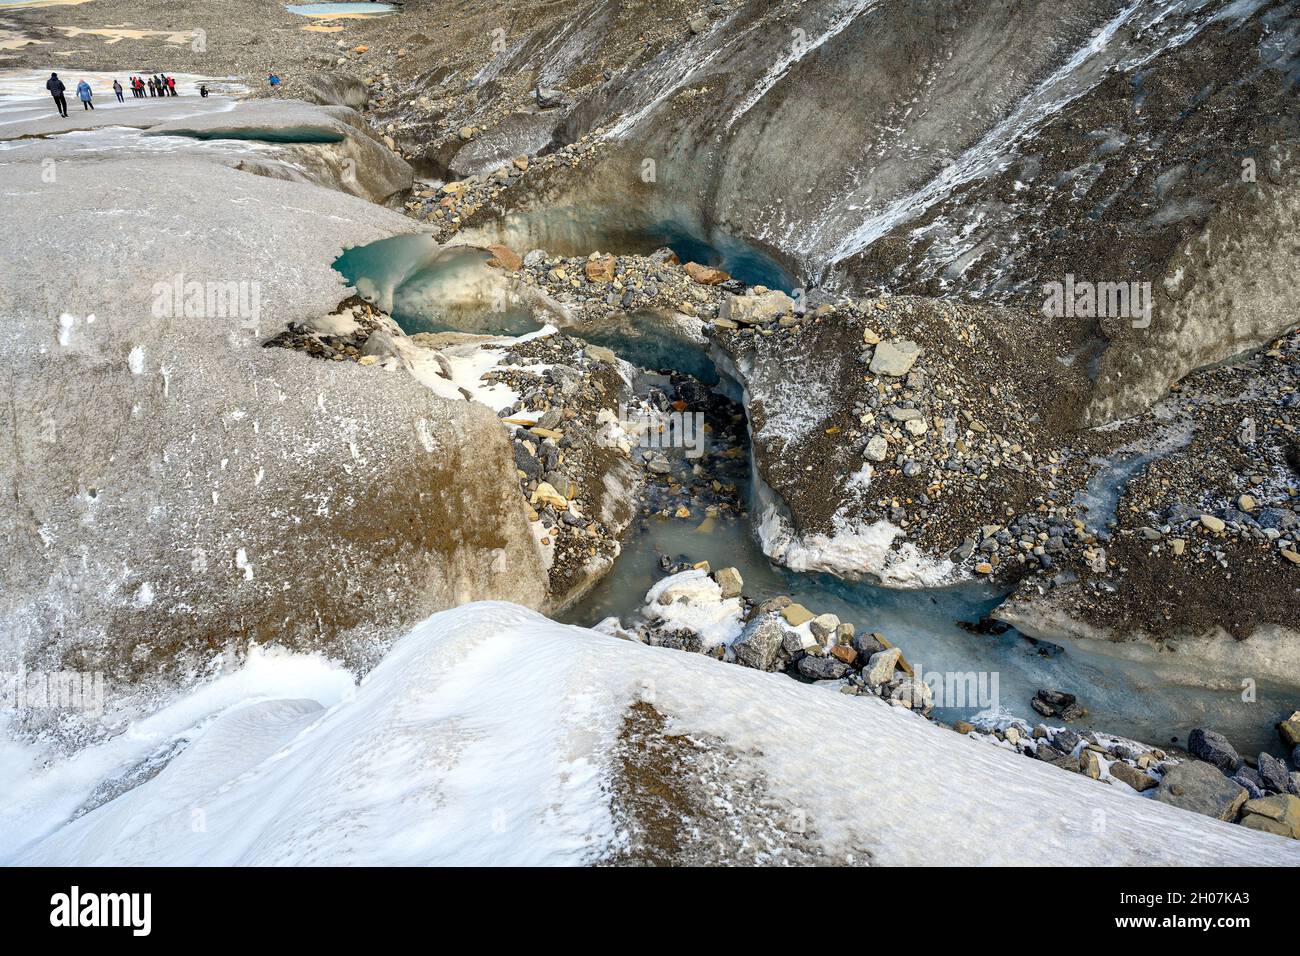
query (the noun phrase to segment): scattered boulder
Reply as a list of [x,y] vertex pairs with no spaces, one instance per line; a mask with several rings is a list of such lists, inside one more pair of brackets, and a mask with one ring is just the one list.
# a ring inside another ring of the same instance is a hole
[[865,447],[864,455],[868,460],[876,462],[883,462],[888,456],[888,443],[886,438],[882,435],[876,434],[869,439]]
[[713,576],[721,589],[723,600],[741,596],[743,585],[743,580],[738,570],[733,567],[720,568]]
[[1116,761],[1110,765],[1109,770],[1110,775],[1136,790],[1142,792],[1157,787],[1160,782],[1147,773],[1132,766],[1122,761]]
[[729,274],[719,269],[702,265],[694,262],[688,262],[683,267],[689,276],[698,283],[709,285],[719,285],[731,278]]
[[793,627],[798,627],[804,623],[812,620],[814,616],[808,609],[801,604],[793,603],[781,608],[780,612],[786,623]]
[[1246,789],[1223,775],[1214,765],[1198,760],[1190,760],[1173,766],[1164,776],[1154,798],[1160,802],[1229,822],[1234,820],[1248,796]]
[[794,307],[794,300],[779,290],[772,290],[764,293],[740,296],[728,295],[720,307],[719,317],[731,321],[744,324],[761,324],[769,322],[791,312]]
[[[745,666],[765,671],[776,670],[786,630],[774,615],[763,615],[750,623],[732,645],[736,661]],[[723,597],[728,597],[724,588]]]
[[1288,792],[1289,779],[1286,765],[1280,760],[1267,753],[1260,752],[1257,762],[1257,773],[1263,787],[1276,793],[1284,794]]
[[891,692],[890,697],[906,707],[927,715],[933,708],[933,692],[930,686],[923,681],[918,681],[908,677],[902,679],[899,683]]
[[1101,775],[1102,767],[1099,755],[1093,750],[1086,748],[1080,752],[1078,760],[1079,772],[1093,779],[1099,779]]
[[810,622],[810,629],[814,638],[823,642],[833,636],[840,623],[839,619],[835,614],[825,613],[813,618]]
[[875,654],[885,649],[884,644],[877,640],[875,634],[863,633],[854,637],[852,641],[852,645],[858,653],[861,658],[868,659]]
[[886,684],[892,680],[894,672],[901,656],[901,652],[896,648],[888,648],[872,655],[862,673],[863,678],[867,684],[874,687]]
[[1224,736],[1214,731],[1203,728],[1197,728],[1192,730],[1188,740],[1188,750],[1193,756],[1218,768],[1222,773],[1231,776],[1243,765],[1243,760]]
[[847,664],[833,657],[823,657],[812,655],[806,655],[800,659],[796,666],[800,674],[812,680],[836,680],[842,677],[848,672],[849,668]]
[[1242,808],[1241,825],[1257,830],[1295,839],[1300,839],[1300,797],[1288,794],[1283,794],[1247,801]]
[[876,345],[870,367],[872,374],[894,377],[906,376],[919,357],[922,351],[920,346],[909,340],[898,339],[883,341]]
[[1285,720],[1280,722],[1277,726],[1278,733],[1283,743],[1289,748],[1295,748],[1300,747],[1300,711],[1296,711]]
[[584,271],[587,279],[592,282],[607,283],[612,282],[615,277],[615,258],[611,256],[597,256],[587,260],[584,267]]

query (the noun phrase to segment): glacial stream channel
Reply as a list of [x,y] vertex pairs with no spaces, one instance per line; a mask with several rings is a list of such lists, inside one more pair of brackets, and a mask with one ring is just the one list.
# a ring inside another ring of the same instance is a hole
[[[793,572],[770,562],[757,542],[750,509],[688,520],[660,516],[653,502],[642,509],[624,534],[621,554],[610,572],[581,600],[558,616],[561,621],[589,627],[610,616],[635,623],[651,586],[664,577],[661,560],[676,564],[708,560],[712,568],[735,566],[743,577],[745,595],[757,602],[785,594],[816,613],[831,612],[860,631],[880,631],[914,664],[929,672],[973,673],[997,695],[962,707],[936,706],[935,718],[949,722],[992,709],[1036,723],[1043,720],[1029,706],[1036,691],[1045,687],[1075,694],[1088,713],[1070,726],[1126,736],[1153,746],[1182,745],[1192,727],[1209,726],[1226,734],[1242,752],[1278,751],[1271,715],[1289,705],[1290,694],[1260,685],[1256,704],[1243,707],[1238,688],[1215,690],[1171,684],[1143,665],[1082,649],[1033,640],[1010,628],[997,633],[976,626],[1006,595],[988,584],[975,582],[946,588],[903,590],[828,575]],[[449,330],[513,336],[540,328],[546,317],[534,315],[528,304],[502,296],[503,273],[484,264],[489,255],[469,247],[440,247],[428,236],[410,234],[347,250],[334,265],[363,295],[387,309],[408,333]],[[712,387],[726,387],[703,349],[662,334],[635,312],[617,319],[608,327],[564,330],[614,350],[620,357],[646,370],[683,372]],[[735,248],[722,253],[696,237],[680,236],[683,258],[738,261]],[[1094,495],[1114,499],[1133,468],[1100,469]],[[737,475],[742,501],[752,502],[746,442]],[[711,442],[710,460],[728,450]],[[768,268],[758,252],[751,261]]]

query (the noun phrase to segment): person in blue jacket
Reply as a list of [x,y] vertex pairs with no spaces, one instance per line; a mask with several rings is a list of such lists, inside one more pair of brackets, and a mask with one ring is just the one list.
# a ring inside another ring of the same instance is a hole
[[84,79],[78,83],[77,90],[77,94],[83,105],[83,110],[94,110],[94,106],[92,100],[92,93],[89,85]]

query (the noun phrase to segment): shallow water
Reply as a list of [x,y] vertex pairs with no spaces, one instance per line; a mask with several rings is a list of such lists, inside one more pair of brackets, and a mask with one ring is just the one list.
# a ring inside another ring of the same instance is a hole
[[337,16],[356,17],[381,16],[396,13],[397,7],[382,3],[338,2],[320,2],[322,3],[289,4],[285,7],[289,12],[303,16],[316,17],[333,17]]
[[641,250],[646,253],[663,246],[671,248],[683,262],[693,261],[720,268],[747,285],[760,285],[790,293],[794,292],[796,280],[774,259],[752,246],[726,233],[715,230],[707,239],[678,222],[665,219],[647,230],[644,243],[651,248]]
[[906,592],[819,574],[801,574],[773,565],[762,552],[746,520],[737,517],[684,521],[656,516],[636,522],[623,541],[624,550],[611,571],[581,602],[559,615],[563,622],[590,626],[611,615],[628,624],[636,620],[647,590],[664,576],[657,563],[661,553],[680,561],[708,560],[713,568],[734,566],[742,573],[746,596],[758,601],[785,594],[817,613],[832,612],[861,631],[882,633],[902,650],[909,663],[925,672],[976,676],[974,687],[996,689],[996,696],[950,701],[968,706],[935,706],[935,718],[946,721],[971,717],[989,705],[1036,723],[1044,721],[1028,704],[1038,688],[1050,688],[1075,693],[1089,714],[1069,726],[1127,736],[1154,746],[1184,743],[1192,727],[1209,726],[1222,731],[1244,753],[1268,752],[1284,755],[1271,725],[1294,707],[1294,694],[1275,688],[1260,687],[1257,703],[1243,704],[1237,690],[1215,691],[1166,685],[1145,668],[1101,655],[1030,640],[1011,629],[1000,635],[971,633],[957,622],[976,623],[998,604],[1002,595],[985,584]]
[[442,247],[425,233],[393,237],[346,250],[332,265],[361,295],[389,312],[406,333],[457,331],[487,334],[519,335],[539,328],[542,323],[514,296],[511,285],[500,270],[486,265],[491,254],[471,247]]

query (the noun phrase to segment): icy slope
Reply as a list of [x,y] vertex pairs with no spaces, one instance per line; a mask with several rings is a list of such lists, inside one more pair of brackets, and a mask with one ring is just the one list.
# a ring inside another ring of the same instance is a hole
[[594,862],[610,854],[620,840],[608,794],[620,764],[611,758],[628,704],[640,698],[674,719],[673,726],[745,758],[741,765],[764,778],[771,798],[806,825],[831,858],[888,863],[1001,864],[1300,863],[1299,844],[1185,813],[959,736],[873,700],[855,699],[698,656],[651,648],[555,623],[513,604],[479,603],[436,614],[399,642],[352,696],[324,709],[316,700],[265,700],[227,710],[155,778],[52,833],[21,856],[19,862],[63,864],[392,864],[469,863],[564,864]]

